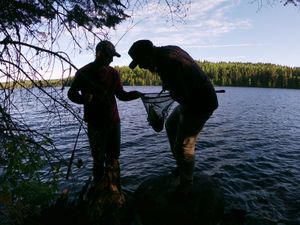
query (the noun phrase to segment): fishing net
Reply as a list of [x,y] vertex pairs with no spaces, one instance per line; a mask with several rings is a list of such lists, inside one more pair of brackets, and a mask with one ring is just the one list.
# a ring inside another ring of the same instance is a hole
[[141,98],[147,112],[147,119],[149,123],[150,126],[157,132],[159,132],[163,130],[164,122],[167,117],[171,106],[174,101],[171,97],[169,93],[144,93],[142,97]]

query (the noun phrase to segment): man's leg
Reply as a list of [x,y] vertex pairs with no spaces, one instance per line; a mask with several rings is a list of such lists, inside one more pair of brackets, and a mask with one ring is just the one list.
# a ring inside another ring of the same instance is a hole
[[208,115],[203,115],[185,114],[181,112],[179,121],[178,126],[176,141],[174,146],[174,150],[176,153],[176,160],[179,171],[180,177],[180,184],[183,186],[190,186],[193,182],[193,175],[195,163],[195,147],[198,135],[202,129],[209,117]]
[[180,106],[177,106],[169,116],[165,124],[166,131],[167,133],[170,146],[173,156],[176,160],[176,153],[174,150],[174,146],[176,141],[178,129],[178,127],[180,116]]
[[[174,146],[176,142],[178,127],[180,116],[180,108],[178,105],[172,112],[169,116],[165,124],[166,131],[168,136],[169,143],[172,154],[175,160],[177,159],[177,153],[174,148]],[[180,176],[179,175],[179,171],[177,167],[173,169],[172,169],[171,173],[176,177]]]
[[121,191],[120,176],[120,167],[119,163],[120,149],[120,123],[114,123],[109,126],[109,134],[107,138],[106,151],[105,149],[106,157],[106,168],[110,181],[111,182],[116,185],[119,191]]
[[97,128],[94,127],[88,124],[88,136],[91,149],[91,153],[93,158],[93,171],[94,183],[98,183],[103,178],[104,172],[105,153],[106,139],[107,134],[106,133],[103,129]]

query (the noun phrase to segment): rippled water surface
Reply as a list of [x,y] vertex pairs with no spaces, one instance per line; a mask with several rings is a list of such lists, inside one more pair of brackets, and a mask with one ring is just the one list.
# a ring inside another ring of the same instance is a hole
[[[204,173],[215,177],[220,183],[224,191],[226,204],[226,210],[235,209],[241,209],[247,211],[246,224],[256,225],[283,224],[289,225],[300,224],[300,90],[221,87],[226,90],[226,94],[218,94],[219,102],[219,107],[208,121],[199,138],[196,153],[196,166],[195,173]],[[133,191],[148,175],[158,175],[167,172],[176,165],[170,153],[168,142],[165,131],[156,134],[147,124],[145,111],[141,100],[136,100],[129,102],[118,102],[121,119],[122,142],[121,147],[121,170],[123,187]],[[79,125],[68,113],[62,111],[60,119],[46,117],[44,110],[40,110],[35,102],[29,107],[25,105],[24,109],[33,126],[41,130],[46,129],[53,137],[63,156],[68,160],[73,149]],[[75,161],[82,158],[85,164],[79,169],[73,165],[70,180],[75,184],[80,180],[87,180],[91,173],[91,159],[86,135],[84,129],[81,129],[80,136],[75,155]],[[159,92],[161,87],[125,87],[126,90],[136,89],[143,92]]]

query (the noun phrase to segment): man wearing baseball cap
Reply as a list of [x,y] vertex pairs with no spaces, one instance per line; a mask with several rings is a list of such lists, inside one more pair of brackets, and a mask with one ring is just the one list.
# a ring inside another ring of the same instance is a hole
[[157,73],[161,79],[163,90],[168,90],[171,96],[179,105],[173,111],[168,118],[165,125],[171,149],[174,157],[176,161],[177,167],[173,172],[179,179],[179,184],[175,190],[186,195],[191,191],[193,180],[193,174],[195,162],[195,146],[198,135],[209,118],[218,106],[218,100],[213,86],[209,79],[199,66],[188,53],[179,47],[170,45],[157,47],[149,40],[140,40],[133,43],[128,52],[132,59],[129,66],[132,70],[137,66]]
[[87,123],[88,135],[93,161],[93,172],[94,182],[97,183],[101,180],[105,172],[105,168],[111,167],[119,169],[120,141],[120,119],[116,102],[115,96],[122,101],[128,101],[136,99],[141,96],[140,92],[134,91],[126,92],[123,88],[120,78],[120,74],[113,68],[108,65],[113,61],[113,56],[120,57],[120,54],[116,52],[115,46],[110,42],[106,40],[99,42],[96,47],[96,57],[94,61],[81,68],[76,72],[75,77],[68,92],[68,96],[71,101],[78,104],[83,104],[84,108],[84,119]]

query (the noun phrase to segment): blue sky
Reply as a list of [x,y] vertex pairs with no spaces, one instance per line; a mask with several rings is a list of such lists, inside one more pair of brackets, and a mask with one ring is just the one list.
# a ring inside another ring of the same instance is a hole
[[[116,49],[123,56],[120,58],[114,58],[112,65],[119,65],[121,66],[130,64],[130,58],[127,52],[133,42],[139,39],[150,39],[156,46],[169,45],[177,45],[183,48],[196,60],[204,60],[216,62],[220,61],[243,62],[256,62],[271,63],[295,67],[300,67],[300,8],[290,5],[284,6],[279,1],[276,5],[259,8],[257,4],[252,4],[247,0],[216,0],[198,1],[194,0],[189,8],[188,15],[182,22],[167,22],[170,18],[167,10],[162,9],[158,9],[156,5],[149,5],[134,12],[132,19],[122,23],[109,33],[109,37],[113,43],[117,43]],[[94,52],[90,51],[81,54],[72,59],[77,66],[80,67],[94,59]]]

